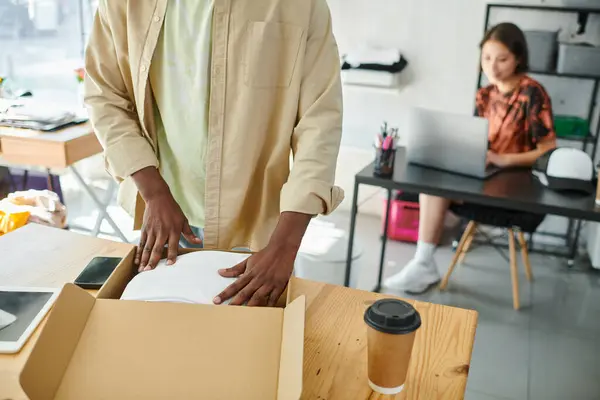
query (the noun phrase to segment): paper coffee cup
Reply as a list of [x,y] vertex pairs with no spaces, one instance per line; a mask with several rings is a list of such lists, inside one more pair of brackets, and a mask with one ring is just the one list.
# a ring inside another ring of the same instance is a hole
[[385,395],[392,395],[400,393],[404,388],[410,360],[417,329],[421,326],[421,319],[419,313],[409,304],[403,301],[394,299],[383,299],[372,304],[365,312],[364,319],[367,326],[368,348],[368,376],[370,387],[375,391]]

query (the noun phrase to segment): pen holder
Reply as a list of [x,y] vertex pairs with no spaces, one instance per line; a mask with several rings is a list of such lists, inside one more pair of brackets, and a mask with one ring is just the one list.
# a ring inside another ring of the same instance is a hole
[[395,159],[396,149],[392,148],[388,149],[376,148],[375,160],[374,167],[374,175],[378,177],[388,178],[393,176]]

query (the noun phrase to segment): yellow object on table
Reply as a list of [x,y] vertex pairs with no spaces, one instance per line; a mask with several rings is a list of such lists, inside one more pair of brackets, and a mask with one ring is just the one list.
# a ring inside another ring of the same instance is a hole
[[16,212],[11,213],[0,210],[0,236],[15,230],[23,226],[27,223],[29,219],[30,213],[26,211]]

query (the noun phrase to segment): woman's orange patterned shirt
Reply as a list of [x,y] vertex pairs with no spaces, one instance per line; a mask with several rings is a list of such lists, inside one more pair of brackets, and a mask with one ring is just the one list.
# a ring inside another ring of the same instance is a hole
[[501,154],[521,153],[534,150],[539,142],[556,141],[551,101],[543,86],[532,78],[525,76],[521,80],[518,86],[511,93],[503,94],[493,85],[482,88],[478,91],[476,101],[476,111],[479,116],[484,117],[489,120],[489,149],[496,153]]

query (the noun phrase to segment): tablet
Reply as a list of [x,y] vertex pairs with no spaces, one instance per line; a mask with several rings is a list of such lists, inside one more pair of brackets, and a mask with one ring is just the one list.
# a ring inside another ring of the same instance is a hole
[[4,287],[0,287],[0,324],[0,353],[15,353],[19,351],[50,309],[58,295],[59,289],[48,288]]

